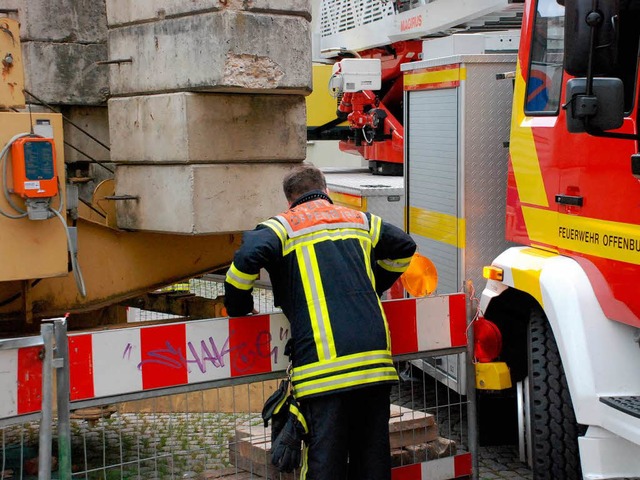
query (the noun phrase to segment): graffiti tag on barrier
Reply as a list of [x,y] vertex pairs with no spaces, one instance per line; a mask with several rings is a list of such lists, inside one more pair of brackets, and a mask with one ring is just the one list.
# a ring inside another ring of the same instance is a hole
[[[250,371],[252,367],[258,360],[271,357],[274,364],[278,364],[279,354],[279,346],[270,347],[273,338],[269,331],[260,331],[253,342],[243,342],[231,348],[230,343],[231,334],[222,344],[216,343],[215,339],[210,336],[197,342],[187,341],[185,353],[182,347],[173,345],[170,340],[166,340],[164,348],[147,351],[145,357],[136,367],[141,371],[144,364],[151,364],[161,365],[173,369],[186,369],[190,372],[193,365],[202,373],[206,373],[208,368],[222,368],[226,366],[229,360],[233,358],[235,362],[233,366],[236,371]],[[129,342],[124,349],[122,357],[130,359],[133,346]],[[279,333],[280,341],[288,340],[289,336],[289,330],[281,327]]]

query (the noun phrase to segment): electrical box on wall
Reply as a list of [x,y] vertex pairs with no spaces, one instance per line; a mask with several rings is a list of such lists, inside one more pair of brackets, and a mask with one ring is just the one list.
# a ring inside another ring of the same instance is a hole
[[58,182],[56,170],[55,149],[53,138],[25,137],[15,141],[11,148],[13,179],[13,189],[14,193],[24,198],[46,198],[53,197],[58,194]]

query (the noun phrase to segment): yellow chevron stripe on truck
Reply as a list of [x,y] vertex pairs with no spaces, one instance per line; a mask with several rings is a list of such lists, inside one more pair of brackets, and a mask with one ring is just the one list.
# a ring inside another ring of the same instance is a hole
[[520,199],[522,203],[548,207],[548,202],[531,125],[532,119],[526,116],[524,112],[524,100],[527,87],[518,61],[516,71],[514,97],[512,116],[510,147],[511,160]]

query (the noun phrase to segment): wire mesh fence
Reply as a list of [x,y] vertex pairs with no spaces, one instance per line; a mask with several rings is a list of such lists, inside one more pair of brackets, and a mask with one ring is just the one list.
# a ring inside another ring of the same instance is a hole
[[[83,479],[265,479],[298,479],[300,474],[279,474],[270,464],[270,432],[264,428],[260,414],[263,403],[277,386],[277,381],[253,380],[245,384],[88,408],[71,412],[71,448],[72,478]],[[392,465],[398,467],[454,456],[468,451],[466,399],[408,362],[397,363],[402,379],[392,388],[390,433]],[[38,451],[39,423],[31,422],[2,429],[2,479],[36,479],[38,472]],[[54,460],[52,478],[59,478]]]
[[[0,429],[0,445],[1,453],[0,478],[5,479],[20,479],[37,478],[39,467],[38,465],[39,424],[36,420],[31,422],[4,427]],[[53,469],[55,470],[56,466],[54,460]]]

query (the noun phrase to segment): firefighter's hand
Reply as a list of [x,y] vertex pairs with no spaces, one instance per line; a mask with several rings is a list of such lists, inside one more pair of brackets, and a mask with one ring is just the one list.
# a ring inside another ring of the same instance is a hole
[[294,416],[290,415],[286,423],[272,445],[272,454],[271,456],[272,464],[276,466],[280,472],[290,473],[300,466],[301,457],[302,439],[303,434],[297,424],[298,423]]

